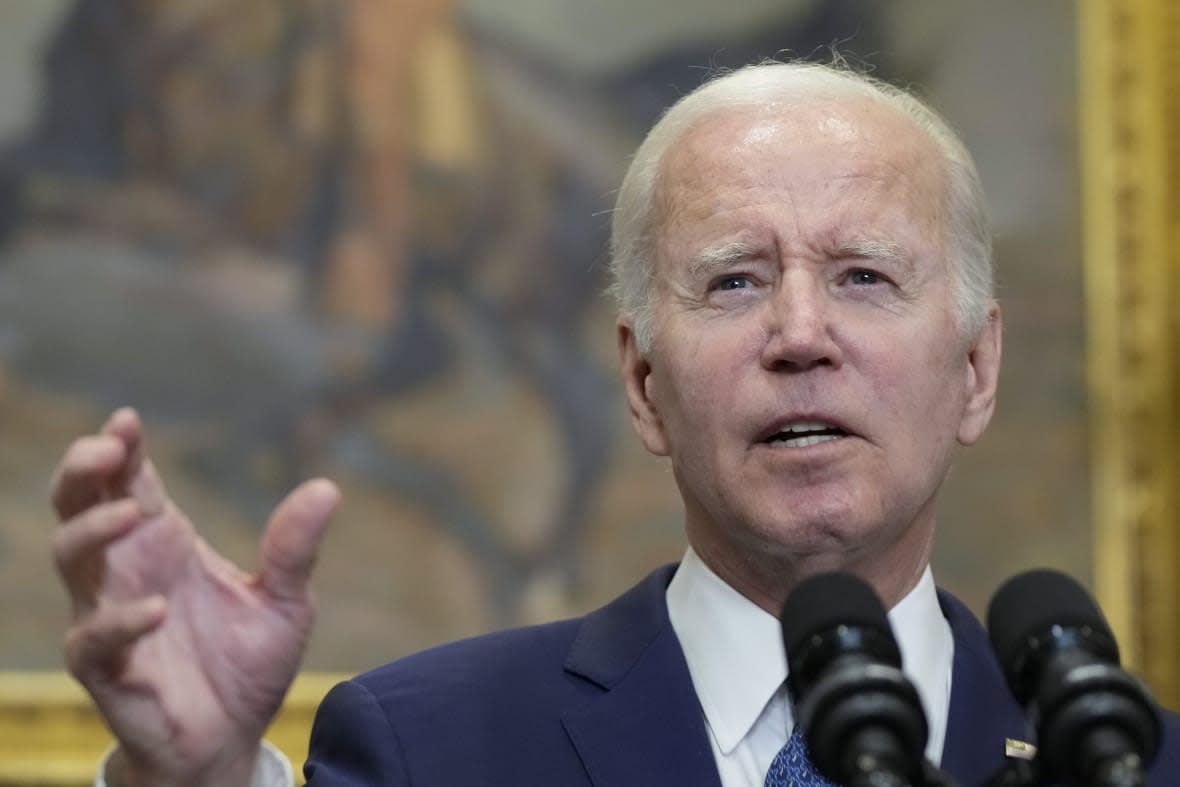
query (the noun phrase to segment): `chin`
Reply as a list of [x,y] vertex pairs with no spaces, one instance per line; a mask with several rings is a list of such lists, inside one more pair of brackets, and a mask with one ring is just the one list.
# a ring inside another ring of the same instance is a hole
[[756,529],[755,539],[760,543],[760,551],[779,558],[804,558],[825,555],[842,556],[854,551],[864,535],[859,528],[849,526],[847,516],[826,517],[768,523]]
[[823,504],[806,509],[796,504],[789,516],[773,516],[766,512],[760,518],[754,518],[756,537],[764,543],[764,549],[786,556],[808,557],[829,554],[846,561],[853,560],[896,539],[907,528],[896,523],[907,520],[879,505],[849,505],[856,502],[847,499],[836,501],[828,499]]

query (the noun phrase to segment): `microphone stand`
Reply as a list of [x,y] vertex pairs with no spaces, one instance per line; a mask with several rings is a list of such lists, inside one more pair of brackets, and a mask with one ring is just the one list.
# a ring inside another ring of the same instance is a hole
[[[1088,783],[1108,787],[1144,787],[1147,783],[1146,774],[1137,758],[1133,759],[1121,758],[1107,763],[1094,780]],[[1036,761],[1020,760],[1012,760],[980,787],[1043,787],[1046,783],[1044,776],[1036,766]]]
[[[848,782],[847,787],[961,787],[958,783],[947,773],[932,764],[928,759],[924,759],[921,773],[918,780],[912,783],[904,778],[886,770],[880,770],[870,767],[863,770]],[[1015,785],[1004,785],[1004,787],[1015,787]]]
[[1043,787],[1043,782],[1036,772],[1033,761],[1027,760],[1014,759],[994,774],[980,787]]
[[934,765],[928,760],[924,761],[923,775],[923,787],[960,787],[956,781],[947,773]]

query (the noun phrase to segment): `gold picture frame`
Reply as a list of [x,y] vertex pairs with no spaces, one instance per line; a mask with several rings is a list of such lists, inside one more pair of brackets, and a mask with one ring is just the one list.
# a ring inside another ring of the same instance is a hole
[[[49,672],[0,672],[0,787],[82,787],[93,784],[96,766],[112,744],[112,736],[82,688],[66,674]],[[323,697],[331,687],[348,676],[329,673],[303,674],[296,679],[280,711],[267,733],[267,739],[284,752],[298,771],[307,754],[308,737],[315,711]]]
[[1180,705],[1180,616],[1180,579],[1175,568],[1180,561],[1180,453],[1175,449],[1180,432],[1180,139],[1180,6],[1170,0],[1087,0],[1079,5],[1079,70],[1089,397],[1090,402],[1095,579],[1098,596],[1122,646],[1124,661],[1148,680],[1162,703],[1174,707]]

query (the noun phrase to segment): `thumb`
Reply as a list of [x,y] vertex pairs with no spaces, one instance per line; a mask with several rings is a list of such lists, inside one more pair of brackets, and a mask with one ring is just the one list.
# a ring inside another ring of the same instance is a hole
[[325,529],[340,500],[340,491],[333,482],[323,479],[315,479],[302,484],[290,493],[277,507],[268,524],[261,543],[260,583],[263,589],[278,598],[296,598],[304,595]]

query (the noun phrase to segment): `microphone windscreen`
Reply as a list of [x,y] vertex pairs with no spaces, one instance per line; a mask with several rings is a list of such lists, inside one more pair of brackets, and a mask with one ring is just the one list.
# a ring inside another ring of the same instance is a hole
[[884,631],[892,640],[892,634],[884,606],[872,588],[857,577],[842,573],[827,573],[814,576],[800,583],[787,598],[780,616],[784,642],[789,656],[803,648],[811,637],[839,626],[856,626]]
[[1114,651],[1103,655],[1118,664],[1118,654],[1113,635],[1099,608],[1089,594],[1077,581],[1062,573],[1046,569],[1038,569],[1015,576],[1003,585],[989,604],[987,619],[990,637],[998,658],[1006,673],[1011,674],[1024,659],[1030,639],[1049,632],[1055,627],[1087,627],[1105,635]]

